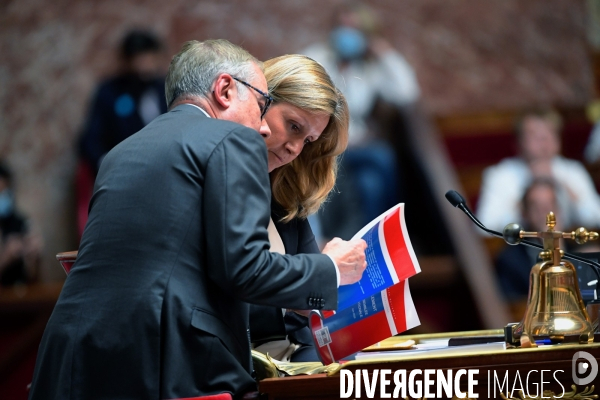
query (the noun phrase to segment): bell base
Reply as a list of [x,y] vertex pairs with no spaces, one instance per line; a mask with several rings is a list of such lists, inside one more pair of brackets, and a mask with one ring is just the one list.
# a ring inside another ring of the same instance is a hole
[[600,332],[599,328],[600,316],[600,300],[594,300],[590,302],[589,302],[587,306],[586,305],[586,310],[590,319],[592,322],[592,328],[594,329],[594,333],[596,333]]
[[[544,344],[574,343],[585,344],[590,344],[594,342],[600,342],[600,332],[594,333],[590,331],[578,332],[570,332],[562,333],[544,334],[542,330],[538,330],[536,333],[527,335],[535,342],[544,342]],[[521,346],[521,338],[524,334],[524,328],[522,322],[519,323],[511,323],[505,326],[504,331],[504,338],[506,343],[515,346]]]

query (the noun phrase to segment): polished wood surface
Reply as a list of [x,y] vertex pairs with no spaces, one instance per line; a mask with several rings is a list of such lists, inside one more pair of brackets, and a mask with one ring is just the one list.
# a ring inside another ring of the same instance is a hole
[[74,262],[76,260],[78,252],[76,249],[75,251],[71,251],[59,253],[55,256],[58,261],[70,261]]
[[[480,399],[502,398],[498,396],[488,396],[488,370],[493,379],[494,370],[498,376],[508,375],[511,386],[518,373],[524,383],[529,372],[545,370],[555,371],[562,370],[556,376],[567,392],[573,383],[572,374],[573,356],[579,351],[585,351],[593,355],[596,359],[600,358],[600,343],[582,345],[578,344],[563,344],[527,349],[520,348],[484,351],[462,351],[458,354],[439,355],[433,350],[417,357],[404,357],[398,354],[394,359],[363,361],[353,361],[345,364],[342,368],[354,371],[358,369],[367,370],[371,377],[375,369],[404,370],[408,373],[413,370],[436,369],[444,370],[479,369],[477,377],[479,381],[476,390]],[[301,376],[265,379],[260,382],[259,389],[269,400],[304,399],[337,399],[340,395],[340,373],[332,376],[321,374],[310,376]],[[544,389],[552,390],[558,397],[562,391],[560,386],[552,377],[552,373],[546,373]],[[600,387],[600,376],[596,378],[589,386]],[[532,372],[531,378],[533,383],[535,376],[539,377],[538,372]],[[586,386],[576,388],[579,394]],[[394,387],[393,382],[388,392],[392,392]],[[375,398],[379,398],[379,389],[377,389]],[[363,389],[362,397],[367,398]],[[462,385],[460,390],[467,390]],[[598,394],[598,389],[594,393]]]

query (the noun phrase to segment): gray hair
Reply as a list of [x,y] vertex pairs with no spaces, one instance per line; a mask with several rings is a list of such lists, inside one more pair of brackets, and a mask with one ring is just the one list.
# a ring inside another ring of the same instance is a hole
[[[219,74],[226,73],[245,81],[252,81],[255,77],[254,64],[262,68],[262,63],[245,50],[223,39],[207,40],[203,42],[193,41],[186,42],[179,53],[175,55],[171,61],[165,84],[167,106],[171,106],[179,97],[187,95],[203,97],[207,98],[211,91],[213,83]],[[243,100],[247,92],[245,85],[235,82]]]

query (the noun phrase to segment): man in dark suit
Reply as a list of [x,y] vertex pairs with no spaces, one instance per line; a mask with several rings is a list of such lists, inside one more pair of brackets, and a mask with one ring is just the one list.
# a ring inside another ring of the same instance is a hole
[[270,195],[266,147],[262,136],[271,134],[261,120],[269,105],[266,81],[257,60],[240,48],[222,40],[187,43],[172,60],[166,84],[167,101],[171,110],[108,152],[100,168],[79,253],[42,338],[29,399],[170,399],[226,392],[239,396],[256,388],[252,373],[248,325],[248,302],[295,309],[319,308],[334,309],[337,305],[337,285],[357,282],[365,269],[364,241],[332,241],[321,254],[286,256],[269,252],[268,233]]
[[[298,347],[290,356],[289,362],[301,362],[320,361],[315,349],[307,317],[294,310],[287,310],[283,313],[281,307],[271,307],[254,304],[250,304],[250,325],[251,339],[255,347],[271,341],[287,340]],[[291,255],[300,254],[316,254],[320,252],[310,225],[307,219],[295,218],[286,223],[280,221],[286,214],[286,210],[273,199],[271,205],[271,217],[284,246],[286,253]],[[269,350],[269,355],[278,359],[274,352]],[[264,352],[264,350],[258,347],[258,351]]]

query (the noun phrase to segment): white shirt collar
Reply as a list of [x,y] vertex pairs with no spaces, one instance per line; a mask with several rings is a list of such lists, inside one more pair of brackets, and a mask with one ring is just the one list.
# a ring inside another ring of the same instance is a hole
[[198,109],[204,113],[208,118],[211,118],[209,114],[204,110],[198,106],[194,104],[188,103],[184,103],[187,105],[192,106]]

